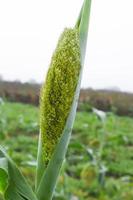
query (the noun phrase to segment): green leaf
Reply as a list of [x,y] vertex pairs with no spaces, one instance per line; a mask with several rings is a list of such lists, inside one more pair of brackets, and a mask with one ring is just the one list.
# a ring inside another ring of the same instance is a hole
[[38,150],[37,159],[37,163],[36,173],[35,186],[35,190],[37,191],[39,185],[44,172],[46,168],[46,167],[43,161],[42,150],[41,136],[41,132],[39,135]]
[[81,53],[81,71],[79,76],[79,80],[77,86],[74,97],[73,102],[70,113],[67,120],[66,125],[63,132],[61,137],[56,147],[52,157],[47,167],[43,164],[41,145],[41,139],[39,138],[38,159],[37,175],[36,180],[37,178],[36,186],[36,190],[37,196],[39,200],[51,200],[53,196],[54,191],[59,174],[60,170],[66,154],[69,142],[71,135],[73,124],[75,118],[78,100],[80,89],[80,85],[82,73],[82,70],[84,62],[86,48],[88,29],[90,10],[91,0],[85,0],[78,19],[76,25],[76,26],[79,30],[80,41]]
[[[89,21],[90,17],[91,1],[92,0],[84,0],[84,3],[81,11],[82,11],[79,17],[78,24],[80,39],[81,56],[81,60],[82,66],[83,68],[85,57],[87,43],[88,33]],[[77,24],[76,25],[77,27]]]
[[4,193],[6,189],[8,184],[8,180],[7,167],[7,160],[4,158],[0,158],[0,193],[4,194],[2,193]]
[[1,146],[0,147],[0,192],[4,195],[5,199],[6,200],[37,200],[37,197],[36,197],[28,183],[27,183],[25,179],[12,160],[10,159]]

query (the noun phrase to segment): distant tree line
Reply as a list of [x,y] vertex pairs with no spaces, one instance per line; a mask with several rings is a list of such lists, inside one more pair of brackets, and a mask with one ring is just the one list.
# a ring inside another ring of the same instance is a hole
[[[88,112],[92,110],[92,107],[105,111],[111,111],[119,115],[123,115],[132,116],[133,118],[133,93],[129,93],[117,91],[103,90],[83,89],[81,89],[78,107],[78,110],[83,111],[88,111]],[[0,83],[0,97],[1,97],[6,100],[13,102],[20,102],[25,103],[32,104],[37,106],[39,103],[39,97],[41,85],[33,82],[34,83],[22,83],[18,81],[11,82],[7,81],[3,81],[1,78]]]

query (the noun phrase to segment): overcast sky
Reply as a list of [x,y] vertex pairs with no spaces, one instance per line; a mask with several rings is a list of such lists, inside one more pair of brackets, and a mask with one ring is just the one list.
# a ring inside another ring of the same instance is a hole
[[[73,27],[79,12],[81,6],[84,0],[22,0],[24,1],[16,0],[1,0],[0,3],[0,73],[5,79],[12,80],[19,80],[26,81],[32,79],[34,79],[39,82],[44,80],[50,61],[52,53],[56,45],[58,38],[64,27]],[[92,0],[92,4],[90,24],[86,57],[82,82],[82,87],[104,88],[111,87],[118,87],[124,90],[133,92],[133,0]]]

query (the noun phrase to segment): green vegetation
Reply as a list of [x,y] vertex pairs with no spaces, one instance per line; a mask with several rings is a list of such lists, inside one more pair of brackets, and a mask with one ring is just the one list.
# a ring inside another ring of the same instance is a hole
[[[66,200],[74,198],[81,200],[133,200],[133,190],[132,192],[133,184],[133,136],[132,132],[133,128],[132,118],[126,117],[119,117],[109,112],[104,123],[99,119],[95,113],[89,112],[78,112],[77,114],[73,132],[66,159],[62,168],[62,170],[53,200]],[[4,146],[13,159],[20,167],[22,171],[27,177],[32,186],[34,178],[37,152],[37,145],[39,125],[39,113],[38,108],[30,105],[25,105],[17,103],[11,103],[7,102],[0,105],[0,144]]]

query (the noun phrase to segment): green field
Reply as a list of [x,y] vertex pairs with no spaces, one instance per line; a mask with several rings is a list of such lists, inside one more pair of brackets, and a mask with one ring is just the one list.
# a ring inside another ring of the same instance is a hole
[[[54,200],[128,200],[133,200],[133,127],[133,119],[128,117],[119,117],[111,113],[107,113],[106,119],[103,123],[94,112],[78,112],[76,118],[71,140],[66,159],[62,168],[55,194]],[[38,108],[30,105],[26,105],[18,103],[5,103],[0,105],[0,144],[5,147],[10,155],[19,166],[25,176],[27,176],[30,183],[32,184],[34,177],[35,168],[36,162],[37,144],[39,128],[39,112]]]

